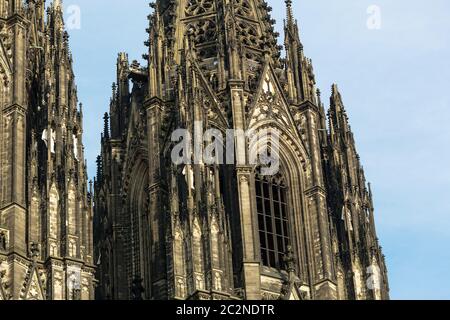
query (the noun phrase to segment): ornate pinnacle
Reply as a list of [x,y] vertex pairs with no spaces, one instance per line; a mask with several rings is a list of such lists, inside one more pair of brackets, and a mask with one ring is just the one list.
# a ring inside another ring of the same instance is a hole
[[287,11],[287,19],[288,24],[291,24],[293,21],[293,15],[292,4],[292,0],[285,0]]
[[108,113],[105,113],[104,116],[104,135],[105,139],[109,140],[109,117]]

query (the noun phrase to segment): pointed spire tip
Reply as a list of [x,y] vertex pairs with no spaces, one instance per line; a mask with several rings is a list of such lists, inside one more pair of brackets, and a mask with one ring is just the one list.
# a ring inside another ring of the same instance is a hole
[[287,13],[287,22],[288,24],[292,24],[293,22],[293,15],[292,4],[292,0],[285,0],[286,7]]

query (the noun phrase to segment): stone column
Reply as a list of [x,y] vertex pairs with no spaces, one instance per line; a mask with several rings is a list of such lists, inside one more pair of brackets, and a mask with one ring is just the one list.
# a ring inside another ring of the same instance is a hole
[[[235,147],[238,190],[239,211],[241,230],[243,257],[243,265],[242,269],[244,281],[244,289],[247,300],[259,300],[261,296],[260,288],[261,284],[260,275],[260,262],[258,248],[259,246],[256,240],[258,238],[256,233],[258,229],[256,219],[256,212],[253,206],[251,186],[252,171],[252,167],[248,165],[248,155],[246,141],[235,136]],[[243,102],[243,90],[244,82],[237,80],[230,80],[229,83],[231,90],[231,106],[233,114],[233,122],[236,133],[244,133],[245,129],[245,112]]]
[[337,291],[331,242],[331,237],[329,225],[329,220],[322,162],[321,147],[319,137],[319,129],[320,121],[318,108],[310,102],[305,102],[301,107],[306,120],[307,138],[310,151],[312,172],[310,184],[306,192],[306,196],[311,223],[313,240],[314,242],[313,247],[316,264],[314,272],[314,282],[316,299],[320,299],[333,300],[337,298]]
[[150,254],[151,266],[152,288],[152,298],[157,299],[165,299],[167,296],[167,282],[165,238],[165,212],[162,201],[161,168],[161,151],[159,139],[163,105],[161,100],[154,98],[146,102],[147,114],[149,165],[149,194],[150,198],[149,213],[149,221],[151,233],[151,245]]

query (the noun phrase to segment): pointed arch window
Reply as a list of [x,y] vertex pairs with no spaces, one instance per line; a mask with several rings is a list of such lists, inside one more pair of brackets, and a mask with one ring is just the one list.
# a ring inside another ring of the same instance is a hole
[[287,186],[282,175],[272,176],[263,176],[258,173],[255,177],[256,197],[259,230],[261,255],[263,265],[271,268],[282,269],[284,268],[283,258],[290,243],[288,220]]

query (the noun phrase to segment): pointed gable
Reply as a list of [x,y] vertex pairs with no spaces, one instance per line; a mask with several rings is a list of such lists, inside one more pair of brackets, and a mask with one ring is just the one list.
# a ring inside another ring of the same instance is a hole
[[284,135],[288,135],[292,141],[298,141],[305,154],[308,154],[307,149],[301,136],[291,112],[289,108],[289,105],[273,68],[271,64],[267,63],[262,74],[258,88],[251,105],[247,117],[247,129],[254,129],[269,122],[276,123],[277,127],[280,128]]
[[278,132],[285,145],[289,145],[292,151],[296,153],[302,163],[305,163],[307,158],[309,158],[309,152],[304,140],[299,132],[300,128],[297,126],[290,109],[277,76],[271,64],[267,63],[264,68],[259,83],[258,88],[252,99],[252,103],[249,105],[246,119],[247,130],[250,131],[266,128],[271,128]]
[[267,63],[261,76],[259,86],[249,110],[247,126],[250,128],[257,126],[258,122],[264,122],[262,121],[272,120],[278,123],[282,127],[289,128],[296,127],[289,109],[288,104],[273,69],[270,64]]
[[295,301],[308,300],[307,296],[308,296],[307,292],[301,290],[299,284],[298,279],[297,277],[297,281],[291,281],[286,283],[284,291],[285,293],[281,298],[281,300],[290,300]]
[[12,73],[12,69],[10,60],[8,57],[8,53],[5,47],[5,44],[0,39],[0,74],[4,81],[5,86],[11,77]]
[[294,300],[299,301],[297,300],[302,300],[300,294],[299,296],[299,292],[295,289],[297,289],[296,286],[294,286],[292,287],[287,300]]
[[198,64],[196,61],[193,61],[194,68],[199,79],[199,82],[202,90],[203,96],[202,98],[203,102],[203,107],[206,113],[207,113],[208,121],[215,126],[223,130],[228,128],[229,124],[227,120],[226,112],[221,106],[218,98],[211,86],[212,84],[207,81]]
[[34,266],[33,266],[30,271],[30,277],[29,275],[28,280],[25,284],[25,292],[23,296],[25,300],[45,300],[45,298],[44,291],[42,287],[42,283],[38,274],[38,269]]

